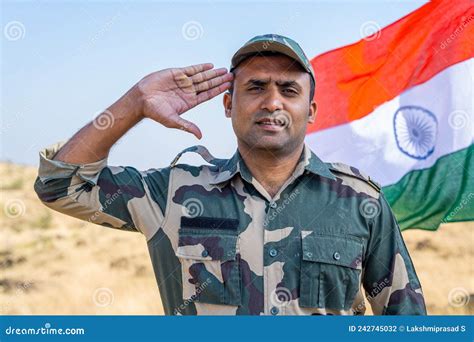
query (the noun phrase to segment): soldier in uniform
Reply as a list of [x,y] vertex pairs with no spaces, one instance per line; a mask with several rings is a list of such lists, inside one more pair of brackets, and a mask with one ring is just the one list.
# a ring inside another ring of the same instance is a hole
[[[146,239],[165,312],[169,315],[362,315],[366,307],[363,292],[376,315],[424,315],[426,311],[422,289],[396,220],[378,184],[355,168],[344,164],[323,162],[304,143],[307,125],[315,121],[317,104],[313,101],[316,77],[308,59],[299,45],[290,38],[274,34],[252,37],[232,58],[230,73],[224,68],[216,69],[209,63],[157,71],[143,78],[95,120],[81,129],[67,142],[61,142],[41,150],[39,171],[34,190],[45,205],[64,214],[107,227],[142,233]],[[202,138],[198,126],[180,117],[184,112],[224,92],[225,115],[230,118],[237,140],[238,149],[230,159],[217,159],[203,146],[190,147],[179,153],[169,166],[141,171],[129,166],[109,166],[107,158],[111,146],[131,128],[146,117],[167,127],[182,129]],[[178,163],[180,156],[187,152],[198,153],[209,164],[198,166]]]

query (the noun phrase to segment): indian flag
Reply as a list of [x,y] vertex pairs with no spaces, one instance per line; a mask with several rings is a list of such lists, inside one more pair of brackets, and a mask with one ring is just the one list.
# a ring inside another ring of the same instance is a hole
[[[412,228],[436,230],[440,223],[474,220],[474,114],[474,2],[466,1],[436,1],[427,4],[392,24],[353,44],[317,56],[311,61],[317,77],[315,100],[318,104],[316,123],[309,127],[306,139],[309,146],[325,161],[342,162],[355,166],[379,182],[398,219],[401,229]],[[374,21],[363,25],[361,31],[370,26],[378,26]]]

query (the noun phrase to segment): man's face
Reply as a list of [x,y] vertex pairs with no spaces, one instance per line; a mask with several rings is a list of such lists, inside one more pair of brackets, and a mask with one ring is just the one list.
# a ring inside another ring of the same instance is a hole
[[283,55],[274,56],[257,56],[246,59],[235,69],[235,74],[232,95],[225,93],[224,98],[224,104],[226,111],[226,116],[231,118],[234,131],[237,137],[240,147],[244,144],[247,149],[264,149],[277,155],[290,153],[296,150],[303,142],[308,123],[314,122],[316,111],[316,103],[309,99],[310,93],[310,77],[295,60]]

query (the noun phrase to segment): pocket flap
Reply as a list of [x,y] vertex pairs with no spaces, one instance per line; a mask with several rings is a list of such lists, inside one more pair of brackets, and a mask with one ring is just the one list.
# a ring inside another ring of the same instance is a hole
[[302,238],[302,244],[303,260],[317,262],[325,263],[343,266],[355,269],[362,269],[363,243],[353,239],[341,236],[323,235],[316,235],[313,233]]
[[236,260],[236,254],[237,234],[218,234],[210,228],[207,232],[201,229],[200,228],[199,232],[180,229],[179,234],[178,247],[175,255],[181,258],[200,260],[219,260],[221,261]]

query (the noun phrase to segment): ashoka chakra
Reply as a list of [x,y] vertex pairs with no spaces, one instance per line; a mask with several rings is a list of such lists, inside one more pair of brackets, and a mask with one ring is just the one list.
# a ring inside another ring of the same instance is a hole
[[436,117],[429,111],[423,108],[416,106],[405,106],[399,108],[394,115],[394,132],[397,145],[400,150],[405,154],[416,159],[425,159],[434,152],[437,136],[437,127],[438,125]]

